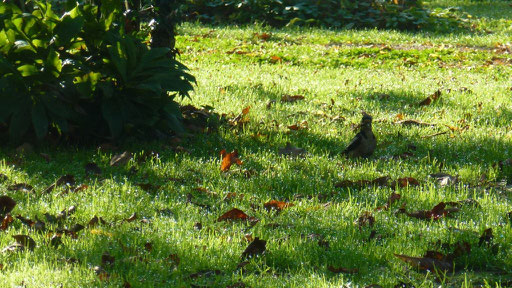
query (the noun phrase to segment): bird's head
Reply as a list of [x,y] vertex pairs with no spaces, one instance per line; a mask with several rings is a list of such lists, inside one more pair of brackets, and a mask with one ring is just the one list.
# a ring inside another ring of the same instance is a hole
[[363,111],[363,116],[361,122],[362,125],[371,125],[373,117],[368,114],[364,112]]

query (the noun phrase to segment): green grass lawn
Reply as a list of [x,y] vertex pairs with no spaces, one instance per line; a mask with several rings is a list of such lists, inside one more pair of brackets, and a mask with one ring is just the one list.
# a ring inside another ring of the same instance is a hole
[[[40,146],[35,151],[16,156],[14,150],[2,149],[0,190],[18,203],[11,212],[14,220],[0,235],[0,249],[15,243],[13,235],[27,234],[37,243],[33,251],[0,253],[0,287],[175,287],[364,287],[375,283],[384,287],[425,287],[512,287],[512,218],[512,163],[501,160],[512,158],[512,13],[511,1],[430,1],[432,7],[460,6],[483,31],[452,34],[414,33],[391,31],[333,31],[318,29],[275,29],[263,27],[212,27],[185,23],[176,42],[183,61],[199,81],[191,98],[182,104],[206,105],[229,121],[250,106],[241,126],[222,121],[216,132],[189,134],[172,141],[131,142],[112,151],[84,148]],[[356,132],[363,110],[372,115],[379,147],[369,159],[347,159],[339,155]],[[472,248],[455,258],[455,268],[446,272],[413,268],[393,254],[421,257],[430,249],[448,255],[465,242]],[[413,218],[402,211],[429,210],[440,202],[460,201],[458,211],[436,220]],[[237,151],[243,164],[221,173],[220,150]],[[241,255],[255,237],[266,240],[266,252],[244,260]],[[74,186],[87,185],[73,192],[64,185],[46,193],[45,189],[66,173],[76,176]],[[217,221],[221,215],[235,207],[260,221]],[[335,185],[343,181],[371,180],[388,175],[389,185]],[[112,155],[128,150],[136,155],[125,165],[109,166]],[[286,157],[278,152],[288,142],[307,151],[300,157]],[[273,199],[294,204],[279,212],[264,210],[264,204]],[[442,172],[458,177],[458,183],[443,185],[428,175]],[[420,183],[399,188],[390,182],[410,176]],[[94,161],[102,170],[101,175],[86,175],[85,165]],[[35,191],[7,190],[17,183],[28,183]],[[439,90],[441,97],[425,107],[418,104]],[[392,192],[402,196],[387,209],[375,209],[385,205]],[[366,211],[374,217],[373,225],[358,225]],[[305,98],[292,103],[280,101],[284,95],[299,95]],[[96,215],[106,221],[90,228],[89,222]],[[486,228],[492,228],[493,239],[480,238]],[[430,125],[406,125],[402,120],[413,120]],[[38,223],[23,224],[16,214]],[[75,213],[60,213],[74,205]],[[347,272],[335,273],[332,268],[346,268]],[[293,124],[303,128],[296,131],[287,128]],[[143,157],[154,150],[159,157]],[[49,154],[49,163],[39,153]],[[81,231],[74,224],[86,226]]]

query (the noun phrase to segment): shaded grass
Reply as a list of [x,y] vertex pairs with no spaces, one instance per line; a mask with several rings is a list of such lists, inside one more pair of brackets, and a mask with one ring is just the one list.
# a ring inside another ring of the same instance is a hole
[[[83,229],[75,240],[64,236],[62,246],[54,248],[47,244],[52,234],[34,232],[17,220],[0,237],[0,248],[13,242],[11,235],[28,233],[39,245],[34,251],[15,254],[3,253],[0,263],[4,265],[0,286],[7,287],[24,284],[28,287],[120,287],[126,281],[134,287],[225,287],[241,281],[251,287],[336,287],[347,285],[363,287],[375,283],[391,288],[401,281],[420,287],[472,287],[479,284],[492,288],[511,280],[512,258],[512,226],[506,215],[512,208],[510,187],[494,186],[497,181],[512,181],[511,169],[500,170],[495,164],[512,156],[512,117],[510,53],[494,48],[510,39],[510,31],[486,24],[493,34],[432,35],[384,31],[275,30],[262,27],[240,28],[234,27],[214,28],[185,23],[177,43],[185,61],[199,81],[191,101],[195,106],[210,105],[229,118],[250,105],[249,122],[242,130],[222,125],[218,132],[184,137],[179,145],[188,149],[189,153],[175,152],[169,142],[128,143],[121,149],[138,153],[133,161],[122,167],[109,167],[110,153],[94,149],[37,147],[37,151],[49,154],[53,158],[48,164],[36,153],[22,156],[21,163],[11,164],[18,158],[9,150],[3,150],[0,171],[8,177],[0,188],[18,202],[12,214],[45,220],[44,213],[56,214],[72,205],[77,205],[77,212],[60,225],[47,223],[47,230],[87,223],[96,214],[112,225]],[[445,244],[466,241],[472,244],[472,253],[457,260],[458,271],[444,278],[411,269],[394,257],[393,253],[420,256],[428,250],[439,250],[438,240]],[[385,203],[393,189],[387,187],[333,188],[341,180],[373,179],[381,176],[417,178],[422,185],[396,190],[403,198],[388,211],[373,212],[376,226],[359,228],[356,222],[361,214]],[[339,155],[355,132],[350,128],[360,121],[362,109],[375,117],[374,129],[380,144],[370,159],[345,159]],[[480,207],[465,206],[452,217],[434,221],[419,220],[395,213],[401,203],[407,203],[406,210],[430,209],[441,201],[460,201],[468,198],[476,199]],[[74,174],[78,182],[90,185],[85,191],[60,195],[61,189],[43,195],[43,189],[65,174]],[[267,240],[267,252],[241,269],[237,268],[249,235]],[[238,149],[244,164],[228,173],[220,173],[220,149]],[[235,207],[261,220],[256,224],[216,222],[219,215]],[[459,176],[461,183],[441,188],[427,175],[440,171]],[[279,156],[277,151],[287,143],[307,149],[307,157],[294,159]],[[294,206],[279,213],[264,211],[263,203],[274,199],[292,202]],[[406,126],[395,123],[399,116],[435,124],[431,127]],[[93,161],[104,170],[101,177],[86,177],[84,164]],[[493,228],[493,246],[478,246],[478,239],[485,228]],[[7,191],[8,185],[23,182],[33,185],[37,193]],[[429,106],[419,107],[418,103],[439,89],[441,99]],[[330,266],[360,269],[356,274],[334,274],[326,268]],[[283,94],[302,94],[306,99],[295,103],[281,103]],[[139,163],[140,152],[156,150],[160,158]],[[111,275],[108,281],[101,280],[91,269],[99,264]],[[291,132],[286,126],[306,121],[309,129]],[[417,147],[412,158],[400,159],[393,157],[409,150],[411,144]],[[101,264],[101,255],[106,252],[115,257],[114,265]],[[193,277],[194,272],[219,269],[219,273]],[[254,33],[273,33],[269,41],[261,41]],[[158,189],[143,190],[138,183],[161,185]],[[492,7],[473,11],[496,15]],[[139,218],[131,223],[124,222],[135,211]],[[79,264],[68,264],[65,258],[78,258]],[[484,173],[490,185],[480,185]],[[368,241],[372,229],[379,237]],[[248,54],[227,54],[228,51],[244,51]],[[329,243],[329,248],[318,244],[319,239]],[[277,101],[269,110],[266,104],[271,100]],[[440,132],[447,133],[434,137],[421,138]],[[152,243],[151,252],[144,248],[146,243]],[[503,8],[507,1],[498,1],[498,6]],[[199,221],[203,229],[193,228]]]

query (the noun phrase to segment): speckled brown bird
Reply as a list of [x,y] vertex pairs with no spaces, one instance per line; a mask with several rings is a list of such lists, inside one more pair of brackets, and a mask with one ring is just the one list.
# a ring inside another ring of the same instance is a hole
[[351,157],[368,157],[372,155],[376,147],[376,138],[372,130],[372,117],[366,113],[364,113],[361,122],[361,127],[359,131],[348,145],[346,149],[341,154]]

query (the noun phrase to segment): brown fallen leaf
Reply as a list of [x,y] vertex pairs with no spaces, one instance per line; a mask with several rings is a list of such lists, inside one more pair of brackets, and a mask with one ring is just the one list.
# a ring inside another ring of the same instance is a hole
[[123,166],[127,164],[133,157],[132,153],[126,151],[120,154],[117,154],[112,157],[110,162],[110,166]]
[[4,195],[5,196],[0,196],[0,214],[3,215],[4,215],[12,211],[16,205],[17,204],[16,201],[11,198],[11,197]]
[[388,210],[391,206],[394,203],[400,199],[401,199],[401,195],[397,193],[392,192],[390,196],[388,198],[387,203],[383,206],[382,206],[375,208],[375,211],[386,210]]
[[23,224],[29,226],[27,227],[32,227],[34,226],[36,222],[28,218],[26,218],[20,215],[15,216],[16,218],[16,219],[20,220]]
[[268,41],[271,38],[272,34],[270,33],[254,33],[254,36],[259,39],[264,41]]
[[85,172],[86,175],[88,176],[93,175],[98,176],[102,174],[102,170],[101,169],[97,164],[93,162],[89,162],[84,166]]
[[429,105],[433,102],[438,100],[440,98],[441,94],[441,90],[438,90],[435,92],[430,96],[425,99],[419,103],[419,106],[425,106]]
[[88,223],[87,226],[91,228],[97,226],[98,224],[105,225],[107,224],[106,221],[102,218],[95,215]]
[[294,206],[294,204],[276,200],[272,200],[264,204],[264,208],[268,211],[269,211],[273,209],[279,211],[281,211],[286,208]]
[[254,257],[255,256],[260,255],[265,252],[266,248],[266,240],[262,240],[258,238],[260,237],[255,237],[253,241],[249,244],[242,254],[242,258]]
[[0,226],[0,230],[5,231],[14,220],[14,218],[9,214],[8,214],[3,218],[2,222]]
[[13,235],[12,237],[15,239],[16,243],[20,244],[29,249],[29,250],[33,250],[36,246],[37,245],[36,243],[30,236],[26,235]]
[[105,266],[106,265],[112,265],[115,261],[115,257],[111,255],[107,252],[104,252],[101,257],[101,264]]
[[400,178],[393,182],[392,181],[391,187],[396,188],[394,187],[403,188],[410,186],[418,186],[420,185],[419,181],[414,178],[410,177],[403,177],[405,178]]
[[436,271],[450,271],[454,269],[453,261],[448,260],[445,255],[441,253],[433,251],[427,251],[424,257],[413,257],[405,255],[395,254],[394,255],[401,260],[407,263],[411,266],[420,270],[427,270],[432,272]]
[[375,222],[375,218],[370,212],[366,211],[367,212],[363,212],[357,221],[359,229],[360,229],[361,231],[362,227],[367,226],[371,227],[373,226]]
[[493,234],[492,228],[488,228],[486,229],[485,229],[479,240],[478,246],[483,246],[481,245],[485,243],[488,246],[490,246],[494,237]]
[[218,222],[223,221],[246,220],[250,219],[249,218],[249,216],[241,210],[236,208],[234,208],[221,215],[217,220]]
[[65,185],[70,186],[72,186],[76,184],[76,183],[74,175],[67,174],[58,178],[55,183],[54,183],[45,189],[44,192],[46,194],[51,192],[57,187]]
[[244,163],[239,159],[238,151],[236,150],[228,154],[224,148],[220,153],[222,158],[221,169],[224,172],[229,171],[230,167],[234,164],[241,165]]
[[135,211],[130,217],[123,220],[125,222],[131,222],[135,221],[138,217],[137,218],[137,214]]
[[418,120],[408,119],[407,120],[403,120],[395,122],[396,124],[407,125],[425,126],[435,126],[435,124],[427,123]]
[[338,274],[340,273],[353,274],[357,273],[358,271],[357,267],[352,269],[341,267],[328,266],[327,268],[330,272]]
[[62,244],[62,239],[61,235],[55,234],[55,236],[54,234],[50,240],[49,244],[53,247],[56,248]]
[[243,109],[242,108],[242,112],[232,119],[229,120],[229,124],[232,126],[236,126],[241,127],[249,122],[248,114],[250,110],[251,106],[248,106]]
[[304,96],[300,95],[290,95],[286,94],[281,97],[281,102],[285,102],[292,103],[300,100],[304,100],[305,98]]
[[27,192],[25,193],[35,192],[34,188],[30,185],[25,183],[19,183],[17,184],[9,185],[7,189],[10,191]]
[[307,152],[305,149],[296,147],[290,144],[292,143],[288,142],[287,142],[285,147],[278,150],[278,155],[280,155],[296,157],[306,154]]
[[450,214],[458,211],[459,209],[454,207],[452,208],[446,209],[446,203],[442,202],[441,202],[435,206],[430,210],[420,210],[415,212],[409,213],[405,212],[408,216],[424,220],[437,220]]

